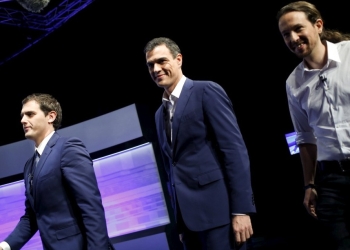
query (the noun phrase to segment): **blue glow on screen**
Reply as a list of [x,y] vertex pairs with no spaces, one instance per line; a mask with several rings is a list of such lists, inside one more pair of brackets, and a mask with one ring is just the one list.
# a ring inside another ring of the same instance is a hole
[[291,155],[297,154],[299,153],[299,149],[298,145],[297,145],[295,140],[296,138],[296,132],[293,132],[285,134],[285,137],[288,145],[289,151]]
[[[105,210],[109,237],[111,238],[164,225],[171,223],[170,222],[153,149],[151,142],[139,146],[94,160],[94,167]],[[0,186],[0,241],[2,241],[13,229],[24,212],[24,188],[23,181],[19,181]],[[27,250],[43,250],[38,231],[34,236],[22,249]]]

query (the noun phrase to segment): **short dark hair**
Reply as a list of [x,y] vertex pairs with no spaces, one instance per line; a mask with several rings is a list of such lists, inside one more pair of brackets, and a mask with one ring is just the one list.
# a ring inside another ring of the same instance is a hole
[[55,111],[57,115],[56,118],[53,123],[53,126],[56,130],[60,128],[62,119],[62,110],[60,104],[53,96],[49,94],[37,93],[33,93],[22,100],[22,105],[23,105],[29,101],[33,101],[32,100],[36,101],[39,105],[40,108],[44,113],[46,117],[50,111]]
[[[320,19],[324,21],[318,9],[317,9],[315,5],[305,1],[297,1],[288,4],[281,8],[277,13],[277,20],[279,21],[282,16],[290,12],[295,12],[293,11],[301,12],[305,13],[306,16],[309,21],[313,24],[315,24],[318,19]],[[322,33],[320,33],[320,39],[322,40],[326,40],[335,43],[346,40],[350,40],[350,34],[344,33],[342,33],[336,30],[331,30],[324,27]]]
[[144,52],[145,54],[151,51],[156,47],[161,45],[165,45],[170,51],[174,59],[178,54],[181,54],[181,51],[179,47],[172,39],[165,37],[159,37],[151,40],[147,43],[144,49]]

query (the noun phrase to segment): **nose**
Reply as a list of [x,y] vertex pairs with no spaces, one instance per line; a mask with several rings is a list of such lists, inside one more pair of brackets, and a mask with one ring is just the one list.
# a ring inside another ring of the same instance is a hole
[[297,33],[295,32],[291,32],[290,35],[290,40],[293,42],[295,42],[299,40],[299,37]]
[[155,63],[153,68],[153,72],[157,72],[161,71],[161,68],[159,64]]
[[21,123],[22,125],[26,124],[26,120],[24,115],[21,119]]

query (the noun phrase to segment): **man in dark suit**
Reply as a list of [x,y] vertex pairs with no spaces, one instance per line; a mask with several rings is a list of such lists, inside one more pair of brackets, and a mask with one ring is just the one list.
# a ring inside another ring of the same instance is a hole
[[25,198],[25,212],[15,228],[5,240],[0,243],[0,250],[10,249],[14,250],[21,249],[25,244],[39,230],[43,248],[49,250],[69,249],[80,250],[113,249],[108,236],[104,210],[91,158],[83,143],[77,138],[69,138],[61,137],[56,131],[60,126],[62,118],[62,111],[59,102],[49,94],[33,94],[28,96],[22,101],[21,120],[26,138],[34,141],[36,154],[26,162],[24,169]]
[[256,212],[251,185],[249,157],[233,109],[232,104],[222,87],[216,83],[209,81],[196,81],[186,78],[182,73],[182,55],[177,44],[169,38],[159,37],[148,42],[144,50],[150,75],[158,86],[164,88],[163,103],[156,112],[155,117],[158,138],[169,182],[169,190],[172,200],[180,238],[186,250],[225,250],[237,248],[246,249],[246,241],[253,235],[250,214]]

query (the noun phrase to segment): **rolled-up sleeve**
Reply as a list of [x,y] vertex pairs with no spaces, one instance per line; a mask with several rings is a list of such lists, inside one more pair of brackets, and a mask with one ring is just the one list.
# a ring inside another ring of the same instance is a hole
[[316,137],[314,136],[314,132],[312,127],[309,124],[307,113],[303,110],[301,106],[294,97],[290,88],[287,83],[286,92],[287,92],[288,104],[291,118],[296,134],[296,141],[297,145],[307,143],[316,144]]

